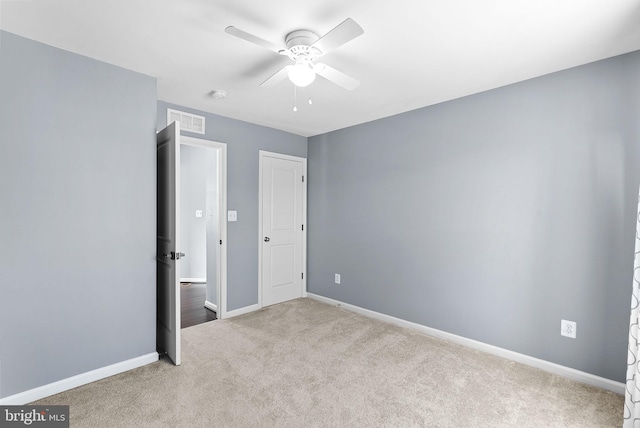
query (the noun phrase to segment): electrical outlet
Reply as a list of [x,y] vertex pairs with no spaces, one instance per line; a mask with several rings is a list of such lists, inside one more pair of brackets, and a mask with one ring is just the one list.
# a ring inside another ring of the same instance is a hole
[[341,282],[341,275],[337,273],[335,275],[335,284],[340,284]]
[[561,320],[561,335],[567,337],[576,339],[577,327],[577,323],[573,321],[563,320]]

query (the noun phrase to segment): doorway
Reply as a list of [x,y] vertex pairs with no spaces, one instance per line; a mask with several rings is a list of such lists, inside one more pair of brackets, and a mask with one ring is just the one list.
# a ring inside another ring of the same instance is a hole
[[216,273],[209,274],[210,281],[215,279],[215,289],[205,294],[206,299],[215,298],[218,318],[226,318],[226,295],[227,225],[225,213],[227,204],[226,144],[180,136],[180,123],[176,121],[157,133],[157,182],[156,287],[156,347],[160,355],[165,354],[178,366],[181,362],[181,337],[180,330],[181,316],[180,271],[186,255],[182,248],[180,221],[181,215],[180,157],[182,144],[204,148],[217,151],[217,184],[215,188],[217,195],[217,209],[212,208],[210,212],[212,218],[217,218],[219,240],[210,244],[216,248],[214,257],[204,257],[207,261],[212,260]]
[[226,217],[222,214],[226,212],[226,144],[184,136],[180,140],[180,209],[181,249],[188,255],[181,262],[180,281],[181,293],[186,299],[181,302],[181,311],[189,311],[181,314],[183,328],[223,317],[222,312],[226,309],[222,297],[226,292]]
[[188,144],[180,144],[180,208],[181,212],[180,223],[181,251],[189,255],[181,260],[180,274],[181,316],[181,329],[216,319],[217,303],[217,259],[219,236],[219,210],[217,173],[218,165],[218,151]]

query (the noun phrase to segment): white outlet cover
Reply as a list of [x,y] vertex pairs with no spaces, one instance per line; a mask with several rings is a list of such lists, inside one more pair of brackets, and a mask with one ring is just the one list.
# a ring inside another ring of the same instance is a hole
[[561,335],[567,337],[576,339],[577,329],[577,323],[573,321],[563,320],[561,320]]
[[233,222],[237,221],[237,211],[228,211],[228,220],[229,222]]
[[203,216],[203,211],[201,210],[196,210],[195,213],[195,217],[200,218]]
[[340,284],[341,282],[341,275],[336,273],[335,276],[335,282],[336,284]]

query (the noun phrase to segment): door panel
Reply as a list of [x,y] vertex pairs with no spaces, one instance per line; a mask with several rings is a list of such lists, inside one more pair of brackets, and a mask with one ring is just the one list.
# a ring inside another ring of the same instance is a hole
[[293,285],[295,280],[294,270],[296,266],[296,245],[282,245],[276,246],[272,245],[270,250],[271,268],[271,285],[273,288],[282,286]]
[[178,122],[174,122],[157,134],[157,265],[157,348],[160,353],[166,352],[170,359],[177,365],[181,364],[180,349],[180,297],[179,280],[180,276],[179,267],[179,219],[179,181],[180,173],[179,164],[180,160],[179,143],[180,128]]
[[301,297],[303,285],[302,277],[303,267],[303,233],[302,229],[303,219],[303,165],[301,161],[265,156],[262,159],[262,229],[263,233],[262,246],[262,304],[266,306]]
[[271,230],[276,231],[293,231],[296,227],[296,203],[299,196],[296,191],[296,170],[277,168],[273,168],[271,172],[272,179],[271,182],[271,216]]

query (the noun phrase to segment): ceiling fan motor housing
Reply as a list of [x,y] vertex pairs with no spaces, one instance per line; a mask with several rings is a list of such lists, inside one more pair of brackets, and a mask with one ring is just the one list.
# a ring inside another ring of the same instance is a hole
[[288,34],[285,39],[287,49],[286,53],[291,59],[297,63],[309,63],[323,54],[317,47],[312,46],[319,38],[316,34],[308,30],[297,30]]

